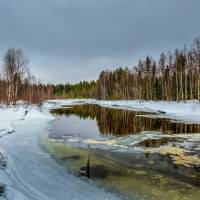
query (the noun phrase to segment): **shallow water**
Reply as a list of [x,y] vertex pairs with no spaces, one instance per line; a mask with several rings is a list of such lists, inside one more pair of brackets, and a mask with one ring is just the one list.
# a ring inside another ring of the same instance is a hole
[[[122,158],[123,154],[115,154],[113,160],[113,154],[110,154],[105,151],[100,151],[97,149],[92,149],[91,157],[90,162],[90,179],[96,183],[100,187],[104,187],[107,191],[115,193],[123,197],[123,199],[136,199],[173,200],[175,199],[180,200],[198,200],[200,195],[200,191],[198,186],[193,185],[184,180],[177,179],[172,176],[169,176],[145,165],[141,162],[134,162],[134,159],[130,161],[125,160],[125,163]],[[87,149],[70,147],[56,141],[49,140],[45,145],[46,150],[51,153],[52,157],[60,164],[66,167],[66,171],[67,170],[78,177],[81,168],[86,167],[87,163],[88,153]],[[154,161],[150,159],[149,161],[149,165],[154,165],[155,159]],[[129,160],[131,155],[129,153]]]
[[[136,199],[175,200],[195,200],[199,199],[200,193],[199,147],[199,140],[200,125],[194,124],[186,124],[165,119],[165,117],[159,118],[153,113],[150,115],[146,113],[105,108],[95,105],[79,105],[70,107],[52,110],[52,112],[57,118],[52,124],[52,130],[50,131],[49,138],[43,141],[43,148],[52,155],[53,158],[61,165],[65,166],[68,171],[78,177],[80,172],[86,170],[87,165],[88,153],[87,147],[89,143],[92,151],[90,165],[91,180],[108,191],[120,195],[125,199]],[[163,150],[162,147],[168,147]],[[181,158],[185,160],[180,162]]]

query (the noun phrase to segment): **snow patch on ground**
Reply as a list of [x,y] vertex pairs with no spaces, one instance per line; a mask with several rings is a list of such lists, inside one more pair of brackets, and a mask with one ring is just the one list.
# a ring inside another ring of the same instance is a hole
[[22,120],[26,119],[27,120],[39,119],[54,118],[47,112],[37,112],[39,111],[39,107],[35,106],[28,106],[24,105],[14,106],[8,106],[2,105],[0,108],[0,137],[1,137],[7,134],[11,133],[15,131],[15,123]]
[[2,136],[9,133],[14,132],[15,129],[14,128],[15,121],[17,121],[23,119],[23,117],[25,113],[25,109],[23,108],[18,109],[13,107],[11,108],[0,108],[0,136]]

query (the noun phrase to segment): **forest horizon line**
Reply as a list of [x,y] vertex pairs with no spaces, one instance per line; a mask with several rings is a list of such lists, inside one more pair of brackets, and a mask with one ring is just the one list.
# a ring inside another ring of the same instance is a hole
[[37,80],[37,78],[31,74],[28,66],[29,60],[22,49],[17,49],[11,48],[6,51],[3,58],[3,69],[0,75],[0,101],[7,102],[14,102],[20,99],[30,102],[41,102],[46,99],[55,98],[90,98],[116,100],[116,99],[143,100],[174,100],[176,101],[191,100],[195,99],[200,100],[200,38],[195,38],[189,49],[186,45],[181,48],[177,48],[171,52],[165,53],[161,52],[159,59],[155,60],[152,56],[148,55],[143,59],[137,61],[139,62],[131,68],[127,67],[120,67],[113,70],[103,70],[99,75],[98,80],[88,81],[81,81],[75,84],[71,83],[52,84],[53,83],[44,84]]

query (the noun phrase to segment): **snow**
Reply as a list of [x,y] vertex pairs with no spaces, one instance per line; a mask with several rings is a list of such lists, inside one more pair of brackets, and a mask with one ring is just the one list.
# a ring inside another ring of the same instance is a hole
[[125,109],[150,113],[156,113],[158,118],[159,117],[166,118],[174,120],[178,120],[187,123],[191,123],[200,124],[200,103],[197,101],[176,102],[174,101],[168,102],[170,101],[141,101],[133,100],[125,101],[127,100],[111,101],[106,100],[84,99],[69,99],[67,100],[48,100],[44,105],[45,108],[50,109],[54,107],[67,106],[79,104],[94,104],[106,107],[118,109]]
[[47,153],[39,145],[44,135],[48,134],[49,126],[49,122],[55,118],[51,114],[44,109],[40,109],[35,106],[26,107],[21,105],[16,107],[0,107],[0,117],[1,133],[7,133],[12,130],[14,133],[1,138],[0,139],[0,151],[2,154],[7,156],[7,165],[4,169],[0,169],[0,181],[6,185],[6,198],[0,197],[0,199],[17,200],[57,200],[72,199],[74,200],[79,199],[88,200],[93,199],[102,200],[100,199],[110,200],[119,199],[117,196],[106,191],[102,188],[97,187],[94,183],[86,181],[84,179],[76,177],[69,173],[68,172],[65,167],[61,166]]
[[[24,102],[21,103],[14,106],[9,106],[1,105],[0,110],[0,137],[13,132],[15,131],[15,123],[19,121],[24,120],[26,117],[26,120],[41,119],[51,119],[54,117],[47,112],[40,112],[40,108],[36,106],[24,105]],[[31,114],[28,113],[31,111]]]
[[10,133],[14,131],[14,125],[15,121],[17,121],[23,118],[25,111],[25,109],[23,108],[18,109],[13,107],[9,108],[8,108],[2,107],[4,108],[0,108],[0,136],[4,135],[8,133]]

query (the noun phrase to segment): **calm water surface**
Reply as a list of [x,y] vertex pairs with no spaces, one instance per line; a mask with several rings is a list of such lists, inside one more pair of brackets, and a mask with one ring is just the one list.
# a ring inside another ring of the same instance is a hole
[[[86,181],[92,181],[109,191],[121,195],[123,199],[128,199],[183,200],[196,200],[200,199],[200,163],[198,163],[199,155],[200,140],[196,136],[200,131],[200,125],[194,124],[186,124],[161,118],[156,118],[156,114],[151,114],[151,116],[145,117],[146,113],[106,108],[95,105],[76,105],[78,106],[65,107],[50,111],[57,117],[53,124],[48,138],[44,141],[43,148],[50,153],[55,160],[62,165],[66,166],[66,170],[77,176],[81,176],[80,172],[85,172],[87,168],[88,154],[88,144],[90,144],[90,180],[85,178]],[[172,151],[172,157],[169,153],[163,154],[155,153],[151,153],[151,150],[165,146],[179,150],[177,154],[188,163],[183,165],[177,164],[177,158]],[[188,157],[183,157],[180,149],[185,143],[188,144]]]
[[[107,108],[96,105],[80,105],[52,110],[53,114],[58,116],[58,119],[54,122],[53,127],[53,134],[50,136],[57,136],[79,134],[84,137],[90,137],[113,136],[123,136],[132,134],[136,134],[142,131],[160,131],[166,133],[200,133],[200,125],[196,124],[187,124],[162,118],[155,118],[156,114],[148,115],[151,113],[137,112],[127,110],[123,110]],[[149,117],[145,117],[146,114]]]

